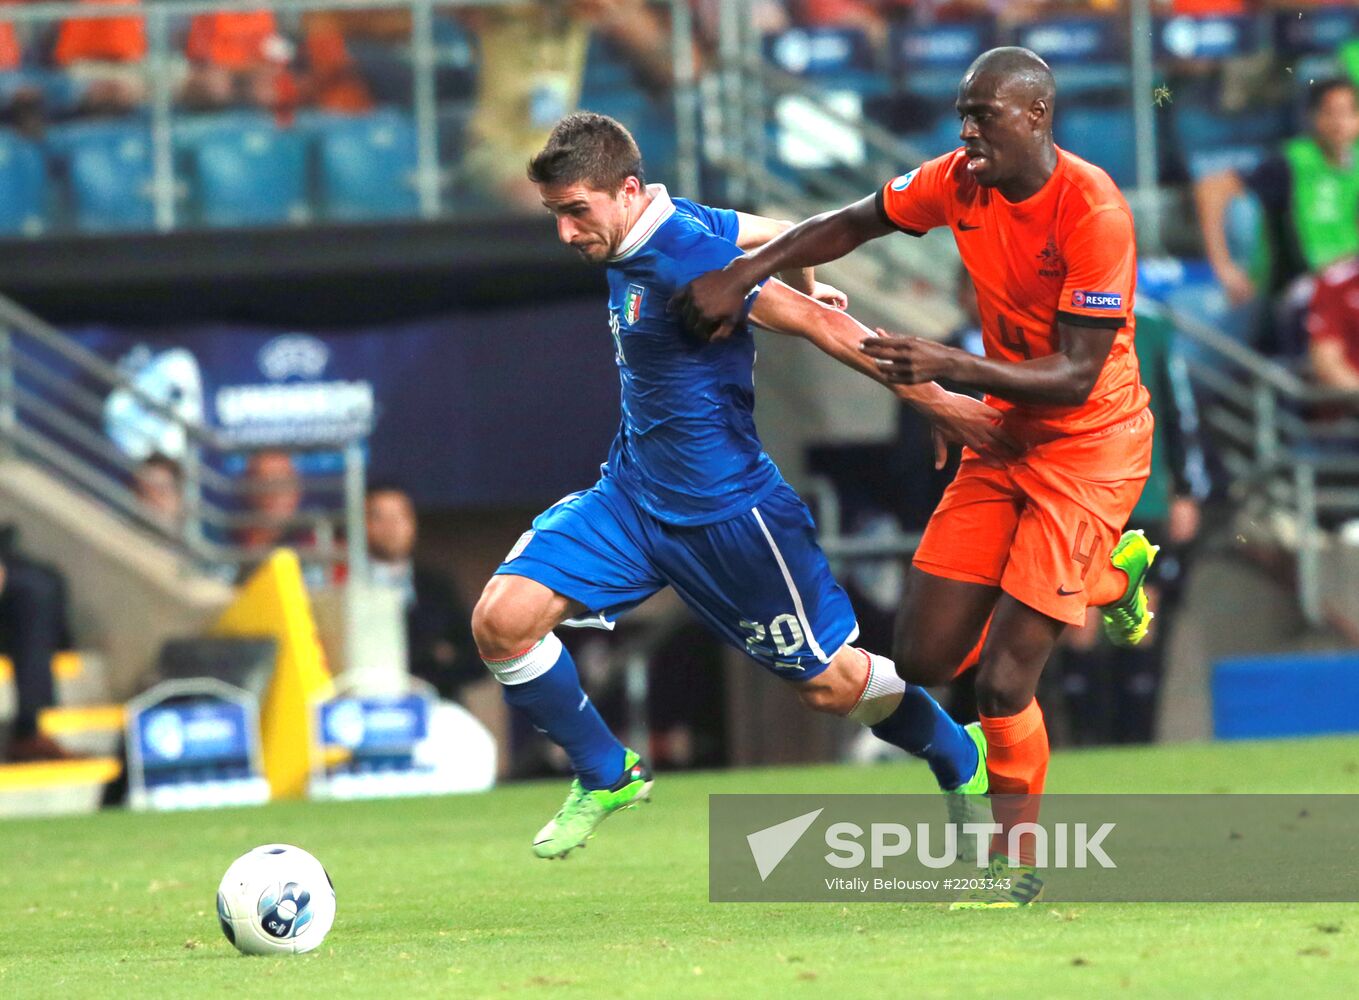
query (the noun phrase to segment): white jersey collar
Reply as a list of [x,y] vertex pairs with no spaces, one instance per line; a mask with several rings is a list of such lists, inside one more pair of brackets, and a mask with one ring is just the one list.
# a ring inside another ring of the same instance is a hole
[[652,198],[651,202],[625,237],[620,245],[618,252],[610,258],[610,262],[617,262],[632,256],[644,246],[659,227],[673,214],[675,207],[664,185],[660,184],[651,184],[646,187],[646,192]]

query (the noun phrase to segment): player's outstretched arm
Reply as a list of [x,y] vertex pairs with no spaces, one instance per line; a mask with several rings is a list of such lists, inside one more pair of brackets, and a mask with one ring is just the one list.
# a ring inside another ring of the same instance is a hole
[[943,379],[973,388],[1015,403],[1056,406],[1078,406],[1085,402],[1095,385],[1115,339],[1116,330],[1058,322],[1058,350],[1052,354],[1021,362],[978,357],[962,350],[913,336],[896,337],[879,330],[880,336],[863,339],[861,350],[875,361],[881,373],[893,384],[914,384]]
[[810,218],[792,227],[753,252],[735,259],[723,268],[701,276],[679,291],[672,300],[672,305],[681,315],[690,333],[704,340],[724,338],[742,321],[746,296],[758,283],[775,274],[790,269],[813,267],[842,257],[869,240],[888,234],[892,230],[879,213],[874,195],[840,209]]
[[774,332],[804,338],[843,364],[891,388],[898,397],[924,414],[936,428],[936,465],[941,468],[947,457],[945,441],[964,444],[979,452],[1005,457],[1018,455],[1019,447],[1000,426],[1001,412],[970,397],[948,391],[936,383],[894,384],[877,363],[858,348],[865,337],[874,337],[872,331],[844,312],[813,300],[778,281],[770,281],[762,289],[750,312],[751,321]]
[[[746,253],[761,248],[793,227],[793,223],[747,213],[736,212],[739,227],[736,246]],[[847,297],[837,289],[824,283],[816,282],[814,267],[794,267],[779,271],[778,278],[796,290],[826,304],[842,309],[848,308]]]

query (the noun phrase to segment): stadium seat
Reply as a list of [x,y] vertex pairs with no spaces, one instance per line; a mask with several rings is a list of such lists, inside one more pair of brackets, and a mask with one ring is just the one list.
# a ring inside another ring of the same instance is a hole
[[50,130],[46,141],[53,158],[65,165],[69,186],[72,214],[77,227],[90,233],[147,229],[155,223],[152,191],[153,157],[150,132],[144,121],[132,118],[127,120],[75,123]]
[[210,226],[270,225],[305,221],[309,214],[307,195],[307,148],[305,136],[295,131],[283,131],[271,126],[232,126],[210,131],[194,144],[189,156],[194,182],[194,199],[199,221]]
[[373,218],[409,217],[417,214],[419,205],[414,179],[417,162],[417,140],[415,127],[406,116],[385,115],[337,122],[319,133],[318,142],[320,190],[322,210],[329,218],[350,220]]
[[0,235],[18,235],[31,236],[40,234],[47,227],[47,178],[45,162],[39,146],[6,130],[0,130]]
[[1136,178],[1136,151],[1133,116],[1130,107],[1081,106],[1066,107],[1056,115],[1054,125],[1055,139],[1060,146],[1104,169],[1122,187],[1132,185]]

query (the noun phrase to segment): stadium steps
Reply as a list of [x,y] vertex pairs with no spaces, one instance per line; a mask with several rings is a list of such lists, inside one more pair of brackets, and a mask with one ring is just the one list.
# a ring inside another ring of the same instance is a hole
[[196,569],[168,544],[141,530],[28,460],[15,457],[0,459],[0,521],[17,525],[19,547],[57,568],[67,580],[72,631],[81,647],[98,649],[101,666],[97,691],[93,672],[87,677],[90,687],[77,693],[62,691],[61,704],[90,704],[121,700],[133,694],[167,639],[199,634],[231,601],[232,587]]
[[0,765],[0,817],[45,816],[92,812],[99,807],[105,786],[118,778],[122,771],[121,761],[115,757],[95,757],[75,760],[27,764]]

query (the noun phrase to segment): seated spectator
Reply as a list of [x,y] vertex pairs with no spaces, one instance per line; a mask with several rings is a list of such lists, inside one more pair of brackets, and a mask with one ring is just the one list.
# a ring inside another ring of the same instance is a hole
[[303,50],[307,70],[304,85],[306,103],[321,110],[342,114],[360,114],[370,111],[375,103],[369,85],[360,72],[349,50],[345,34],[346,22],[334,12],[312,10],[303,17]]
[[169,532],[178,532],[182,526],[183,508],[182,481],[182,470],[178,462],[161,453],[153,453],[140,464],[134,474],[134,491],[148,520]]
[[298,104],[298,88],[287,67],[292,55],[292,45],[280,35],[272,11],[204,13],[193,18],[186,44],[186,53],[189,63],[188,75],[181,93],[181,100],[191,108],[209,110],[243,105],[270,109],[287,116]]
[[17,707],[7,750],[1,759],[16,763],[66,759],[69,755],[56,743],[38,730],[38,714],[56,703],[51,659],[67,641],[65,581],[56,570],[25,558],[7,546],[0,558],[0,650],[12,661]]
[[[1217,278],[1234,304],[1245,303],[1260,293],[1281,293],[1298,277],[1316,271],[1337,260],[1359,252],[1359,136],[1359,97],[1352,81],[1335,79],[1317,82],[1309,93],[1310,132],[1286,142],[1282,149],[1245,174],[1229,170],[1203,178],[1197,183],[1196,196],[1205,251]],[[1249,191],[1258,197],[1266,213],[1271,257],[1268,273],[1251,277],[1230,256],[1225,227],[1226,210],[1232,199]]]
[[[0,106],[0,124],[6,125],[28,138],[41,139],[44,128],[44,103],[42,90],[35,86],[21,86],[14,89],[7,102]],[[6,20],[0,20],[0,76],[22,69],[23,51],[19,36],[13,24]],[[16,2],[16,0],[0,0],[0,6]]]
[[1333,264],[1324,270],[1318,278],[1306,319],[1306,329],[1309,339],[1308,350],[1314,377],[1322,387],[1359,392],[1359,256]]
[[[81,108],[91,114],[124,113],[144,101],[147,93],[147,83],[143,63],[147,48],[144,19],[138,15],[97,18],[71,18],[61,23],[53,55],[53,61],[86,87]],[[139,3],[139,0],[79,0],[83,3]]]
[[405,608],[409,674],[433,685],[444,699],[459,700],[462,686],[486,677],[472,640],[469,613],[449,575],[417,561],[415,554],[418,530],[415,508],[407,492],[393,485],[379,484],[369,487],[366,504],[366,530],[371,582],[400,590]]

